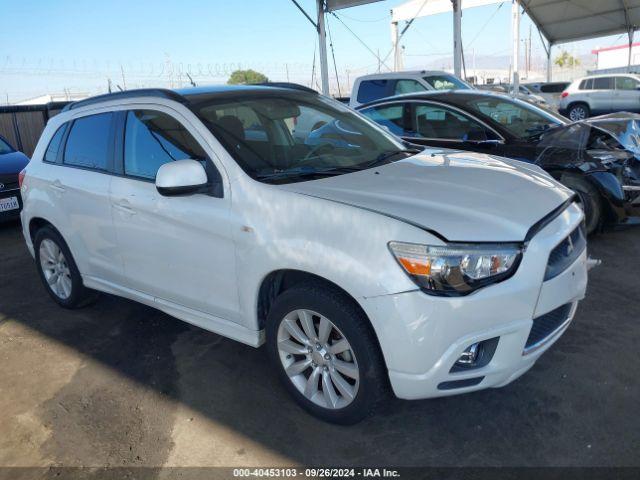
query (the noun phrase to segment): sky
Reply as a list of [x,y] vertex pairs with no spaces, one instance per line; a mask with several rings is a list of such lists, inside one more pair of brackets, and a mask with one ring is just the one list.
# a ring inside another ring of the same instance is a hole
[[[318,63],[316,31],[290,0],[21,0],[0,0],[0,104],[12,103],[44,94],[63,92],[93,94],[106,92],[110,78],[114,89],[156,86],[177,87],[188,85],[187,71],[197,84],[225,83],[230,73],[237,68],[250,68],[263,72],[272,80],[311,84],[314,54]],[[385,0],[378,3],[337,11],[338,19],[329,15],[328,20],[336,66],[329,46],[332,89],[337,93],[336,73],[343,96],[355,76],[377,71],[379,62],[371,51],[383,58],[391,51],[389,11],[404,0]],[[468,63],[470,57],[504,57],[505,69],[509,68],[511,3],[506,1],[501,7],[494,5],[464,10],[462,22],[463,43]],[[403,38],[406,68],[422,68],[428,65],[450,66],[452,51],[452,14],[417,19]],[[589,54],[592,48],[624,43],[623,35],[558,46],[556,52],[564,48],[574,54]],[[542,67],[543,51],[537,30],[532,27],[532,55]],[[523,15],[520,38],[528,38],[530,21]],[[313,17],[315,10],[315,0],[298,0]],[[385,63],[392,66],[393,60],[390,54]]]

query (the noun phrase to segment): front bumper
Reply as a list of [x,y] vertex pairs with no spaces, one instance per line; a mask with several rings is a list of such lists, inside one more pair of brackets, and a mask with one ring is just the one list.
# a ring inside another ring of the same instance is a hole
[[[577,206],[571,205],[532,239],[528,245],[519,268],[515,275],[504,282],[487,287],[465,297],[451,298],[430,296],[420,291],[414,291],[365,299],[362,303],[374,326],[386,361],[393,390],[398,398],[411,399],[438,397],[505,385],[514,380],[531,368],[535,362],[567,329],[575,313],[578,301],[584,297],[587,283],[587,254],[585,249],[576,260],[558,276],[543,283],[544,274],[549,253],[582,222],[582,213]],[[472,344],[499,337],[497,346],[489,363],[479,368],[451,372],[451,369],[464,350]],[[567,317],[534,347],[525,349],[534,320],[566,305]]]

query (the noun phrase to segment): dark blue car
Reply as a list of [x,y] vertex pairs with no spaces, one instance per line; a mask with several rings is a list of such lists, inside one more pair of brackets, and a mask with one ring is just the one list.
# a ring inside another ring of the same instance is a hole
[[19,174],[25,167],[29,161],[29,158],[21,152],[17,151],[2,137],[0,137],[0,222],[18,217],[22,207],[19,184]]

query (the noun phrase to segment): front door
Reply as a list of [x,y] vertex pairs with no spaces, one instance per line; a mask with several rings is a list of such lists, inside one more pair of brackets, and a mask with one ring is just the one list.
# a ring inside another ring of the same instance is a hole
[[[211,161],[197,132],[181,117],[171,111],[140,109],[121,113],[121,130],[124,134],[120,143],[120,176],[114,177],[111,186],[111,203],[115,228],[122,256],[125,286],[158,299],[232,321],[238,321],[238,298],[236,278],[235,249],[230,226],[230,192],[224,192],[220,198],[206,194],[166,197],[159,194],[153,181],[161,164],[182,159],[195,159],[206,163]],[[216,169],[209,163],[208,168]]]
[[613,111],[619,111],[640,112],[640,82],[632,77],[620,76],[615,78],[615,91],[613,94]]

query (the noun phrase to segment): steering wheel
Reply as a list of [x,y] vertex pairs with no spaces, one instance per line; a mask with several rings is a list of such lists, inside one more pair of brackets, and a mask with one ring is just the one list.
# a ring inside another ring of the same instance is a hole
[[311,148],[311,150],[299,161],[297,166],[307,164],[310,159],[315,157],[317,153],[326,148],[332,150],[336,147],[329,143],[321,143]]

